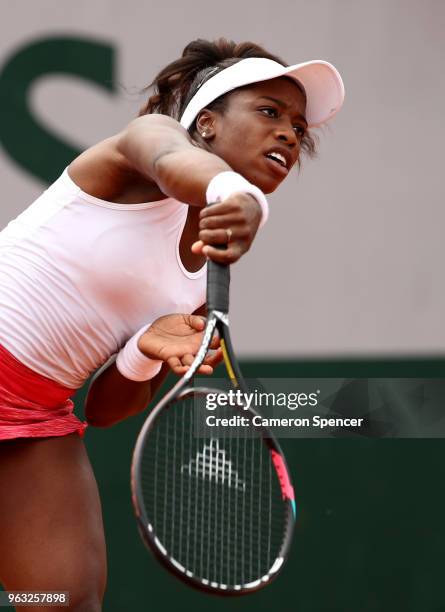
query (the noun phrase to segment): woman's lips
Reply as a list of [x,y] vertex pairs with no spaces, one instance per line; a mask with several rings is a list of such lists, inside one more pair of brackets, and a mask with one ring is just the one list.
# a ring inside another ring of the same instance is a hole
[[274,172],[282,177],[286,177],[289,172],[288,168],[284,166],[279,162],[272,159],[266,156],[264,156],[268,165]]

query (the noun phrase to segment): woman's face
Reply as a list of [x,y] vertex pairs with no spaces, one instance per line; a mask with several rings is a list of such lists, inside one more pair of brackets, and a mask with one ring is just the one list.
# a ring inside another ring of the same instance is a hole
[[306,103],[304,94],[297,84],[288,78],[281,77],[271,80],[262,82],[234,91],[227,100],[227,106],[223,113],[204,110],[198,121],[199,132],[206,132],[206,148],[226,161],[234,171],[239,173],[266,193],[272,193],[285,178],[299,157],[301,141],[307,127],[305,116]]

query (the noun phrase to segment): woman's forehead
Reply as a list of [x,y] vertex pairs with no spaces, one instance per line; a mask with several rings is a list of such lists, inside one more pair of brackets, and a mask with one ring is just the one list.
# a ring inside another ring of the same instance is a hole
[[259,82],[245,86],[233,92],[233,98],[237,98],[252,99],[264,97],[273,98],[280,101],[287,106],[292,108],[300,112],[304,112],[306,105],[306,96],[303,87],[293,79],[286,77],[279,77],[277,78]]

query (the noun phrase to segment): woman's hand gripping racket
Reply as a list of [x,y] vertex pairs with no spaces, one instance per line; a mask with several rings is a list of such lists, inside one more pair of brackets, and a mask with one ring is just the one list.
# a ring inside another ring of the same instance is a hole
[[217,437],[195,437],[195,402],[203,403],[209,394],[225,394],[223,390],[192,387],[193,377],[206,356],[213,336],[218,331],[228,374],[233,386],[243,392],[247,392],[230,340],[228,315],[230,268],[209,260],[207,276],[207,302],[208,316],[202,344],[191,367],[150,413],[141,430],[134,451],[131,474],[132,498],[141,535],[158,560],[177,577],[195,588],[219,595],[238,595],[254,591],[268,584],[277,575],[288,555],[295,521],[295,501],[288,468],[278,443],[267,429],[252,426],[252,418],[258,413],[241,405],[233,406],[233,412],[249,420],[250,427],[242,429],[250,432],[255,429],[256,436],[239,433]]

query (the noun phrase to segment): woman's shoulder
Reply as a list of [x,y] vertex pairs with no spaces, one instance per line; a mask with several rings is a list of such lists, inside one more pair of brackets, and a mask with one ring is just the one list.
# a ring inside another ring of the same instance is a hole
[[102,200],[125,204],[134,204],[157,201],[165,197],[156,184],[131,166],[119,149],[119,135],[115,135],[102,141],[83,152],[71,163],[68,170],[70,178],[83,192]]

